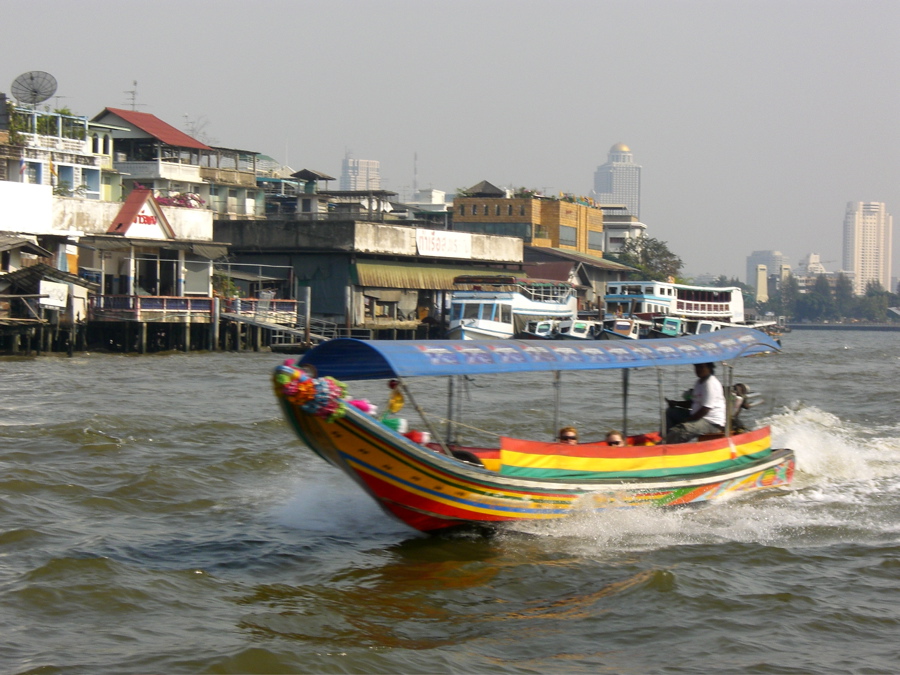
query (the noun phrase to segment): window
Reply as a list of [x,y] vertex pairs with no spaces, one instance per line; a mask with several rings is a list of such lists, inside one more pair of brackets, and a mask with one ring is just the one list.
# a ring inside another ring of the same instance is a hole
[[479,313],[480,305],[476,303],[469,303],[464,305],[464,309],[462,319],[478,319]]
[[500,314],[499,321],[506,324],[512,324],[512,306],[508,304],[500,304]]
[[473,204],[472,207],[472,215],[474,216],[478,214],[478,206]]
[[507,214],[508,216],[512,216],[513,214],[513,208],[512,204],[509,204],[507,207]]
[[459,206],[459,214],[460,216],[464,216],[465,214],[465,205],[460,204],[462,205]]
[[453,303],[451,307],[450,318],[451,321],[457,321],[461,318],[463,303]]
[[594,250],[602,251],[604,244],[604,233],[592,231],[588,231],[588,248]]
[[500,216],[500,208],[501,210],[500,204],[496,204],[495,207],[495,216]]
[[522,204],[520,206],[520,216],[525,216],[525,206],[526,205]]
[[576,227],[560,225],[559,240],[560,245],[572,246],[573,247],[577,246],[577,231]]

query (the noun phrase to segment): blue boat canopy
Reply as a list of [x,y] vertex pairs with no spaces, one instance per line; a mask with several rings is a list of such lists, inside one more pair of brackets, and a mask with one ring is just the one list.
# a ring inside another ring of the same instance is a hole
[[765,333],[750,328],[731,328],[701,335],[647,340],[545,341],[510,340],[464,341],[459,340],[365,341],[341,338],[330,340],[306,352],[299,364],[313,366],[319,376],[331,376],[340,380],[390,379],[397,377],[467,375],[537,371],[568,371],[634,368],[654,366],[672,366],[730,360],[739,357],[781,350],[778,343]]

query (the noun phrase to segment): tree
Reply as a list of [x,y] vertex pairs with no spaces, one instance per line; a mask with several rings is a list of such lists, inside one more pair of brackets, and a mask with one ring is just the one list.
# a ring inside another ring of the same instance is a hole
[[834,296],[835,314],[840,318],[852,316],[856,302],[852,282],[843,273],[839,273],[835,283]]
[[795,318],[816,321],[828,320],[834,317],[834,301],[829,283],[825,275],[819,274],[814,285],[808,293],[800,295],[797,299]]
[[618,255],[614,256],[621,263],[635,268],[640,271],[630,274],[633,280],[645,280],[666,281],[679,275],[683,265],[681,258],[673,253],[663,241],[642,235],[626,241]]
[[792,274],[788,274],[781,285],[781,305],[783,313],[787,316],[793,317],[797,315],[798,303],[800,294],[799,289],[799,283]]

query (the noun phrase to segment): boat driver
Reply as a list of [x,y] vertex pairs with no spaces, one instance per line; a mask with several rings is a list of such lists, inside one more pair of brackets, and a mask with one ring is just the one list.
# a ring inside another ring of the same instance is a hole
[[715,363],[699,363],[694,365],[695,373],[698,378],[691,392],[690,402],[668,400],[669,406],[666,412],[667,433],[665,443],[670,444],[689,442],[694,437],[707,434],[719,434],[723,432],[726,419],[726,404],[722,385],[714,375]]

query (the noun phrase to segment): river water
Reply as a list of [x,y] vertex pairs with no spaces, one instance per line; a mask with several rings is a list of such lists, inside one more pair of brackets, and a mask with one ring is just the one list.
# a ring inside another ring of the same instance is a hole
[[[739,362],[737,377],[766,396],[752,416],[772,425],[777,446],[794,447],[799,461],[795,483],[789,490],[762,494],[695,511],[633,511],[500,531],[495,537],[419,535],[385,516],[351,481],[307,451],[283,422],[270,389],[270,371],[283,357],[265,353],[132,356],[97,354],[0,361],[0,672],[8,673],[766,673],[894,673],[900,669],[900,333],[796,331],[784,337],[783,354]],[[553,429],[549,375],[470,382],[464,421],[485,431],[546,439]],[[576,423],[586,440],[621,423],[618,374],[581,373],[563,376],[562,423]],[[411,382],[418,404],[444,415],[444,382]],[[632,430],[653,428],[658,412],[631,396]],[[659,396],[655,370],[632,375],[631,392]],[[351,383],[351,392],[383,404],[389,394],[382,383]],[[690,367],[662,378],[669,397],[692,385]]]

